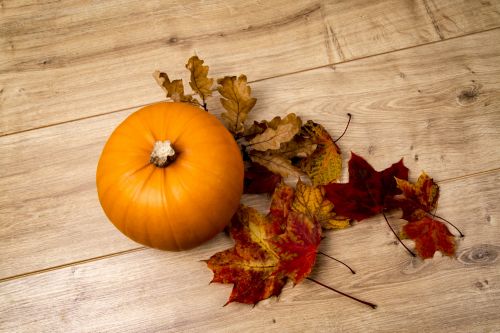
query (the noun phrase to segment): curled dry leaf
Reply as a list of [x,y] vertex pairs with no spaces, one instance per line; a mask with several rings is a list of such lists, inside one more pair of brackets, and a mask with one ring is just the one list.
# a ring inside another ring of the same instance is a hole
[[266,217],[251,207],[241,206],[232,221],[230,232],[235,244],[233,248],[217,253],[210,258],[207,262],[208,267],[215,273],[212,282],[235,284],[227,303],[235,301],[250,304],[255,304],[264,299],[274,296],[278,296],[289,278],[296,285],[309,275],[315,262],[316,254],[321,238],[321,227],[317,222],[306,215],[290,210],[293,197],[293,189],[283,184],[277,187],[273,195],[270,212]]
[[193,91],[199,95],[202,99],[204,105],[208,96],[212,95],[213,78],[208,78],[208,73],[209,67],[203,65],[204,61],[200,59],[196,56],[192,56],[187,62],[186,67],[191,73],[189,83]]
[[267,127],[262,133],[256,135],[253,139],[249,141],[248,147],[255,150],[262,151],[280,149],[282,143],[286,143],[293,139],[300,129],[302,124],[300,117],[297,117],[293,112],[284,118],[276,117],[270,122],[264,122]]
[[329,200],[325,198],[325,193],[323,188],[305,185],[299,178],[296,187],[295,197],[292,206],[292,210],[306,214],[310,217],[317,220],[324,229],[342,229],[350,226],[350,220],[346,218],[337,215],[334,210],[334,205]]
[[199,105],[198,101],[190,95],[184,95],[184,88],[183,84],[182,79],[175,80],[171,81],[166,73],[158,71],[156,71],[152,74],[156,81],[165,92],[167,97],[172,99],[175,102],[184,102]]
[[236,135],[242,133],[244,130],[244,123],[248,114],[254,106],[256,102],[255,98],[251,97],[251,89],[247,84],[247,79],[245,75],[241,75],[237,78],[234,76],[226,76],[223,78],[217,80],[219,85],[218,90],[222,97],[220,100],[222,105],[227,111],[221,115],[231,132]]
[[271,171],[284,177],[293,176],[298,177],[303,176],[299,169],[293,166],[290,160],[284,157],[279,154],[273,153],[269,151],[264,152],[254,151],[250,151],[250,159],[255,163],[257,163],[265,167]]

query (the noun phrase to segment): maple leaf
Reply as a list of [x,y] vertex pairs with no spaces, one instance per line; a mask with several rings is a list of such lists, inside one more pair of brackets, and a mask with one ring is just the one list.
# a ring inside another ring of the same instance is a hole
[[329,200],[325,198],[325,193],[323,188],[305,185],[299,178],[296,187],[294,200],[292,204],[292,208],[294,211],[301,212],[318,221],[323,228],[328,229],[342,229],[350,226],[350,220],[337,215],[334,210],[334,205]]
[[454,256],[455,252],[455,237],[450,232],[444,223],[431,218],[427,216],[425,216],[416,221],[410,222],[403,226],[402,234],[402,238],[409,238],[415,241],[415,250],[420,257],[424,259],[433,257],[435,252],[439,251],[445,255],[450,256]]
[[175,80],[171,81],[166,73],[158,71],[153,72],[153,76],[162,89],[166,92],[166,96],[171,99],[175,102],[185,102],[197,105],[200,103],[190,95],[184,95],[184,88],[183,84],[182,79]]
[[272,296],[278,296],[289,278],[296,285],[309,275],[314,265],[317,250],[321,237],[321,227],[316,221],[303,214],[291,210],[291,205],[294,195],[294,189],[284,184],[280,184],[276,189],[273,195],[270,212],[266,217],[253,208],[242,205],[233,218],[230,228],[230,232],[235,244],[233,248],[217,253],[207,261],[207,265],[215,273],[212,282],[233,283],[233,289],[227,303],[236,302],[255,304],[262,300]]
[[264,166],[271,171],[284,177],[293,176],[299,177],[303,175],[297,168],[293,166],[290,160],[283,156],[278,153],[274,153],[271,151],[262,152],[256,151],[251,151],[249,154],[250,158],[253,162]]
[[309,120],[302,128],[301,135],[314,143],[317,147],[314,152],[301,161],[299,165],[302,170],[308,175],[314,185],[324,185],[336,181],[340,178],[342,169],[342,159],[340,150],[326,130],[321,125]]
[[254,106],[256,102],[256,99],[251,97],[251,89],[247,84],[247,79],[245,75],[241,75],[237,78],[234,76],[226,76],[223,78],[217,80],[219,85],[218,90],[222,97],[220,100],[222,105],[227,111],[221,115],[225,121],[230,131],[234,134],[238,134],[244,132],[244,123],[248,114]]
[[268,193],[272,193],[275,189],[277,185],[281,182],[283,176],[274,173],[265,167],[257,163],[252,163],[245,169],[244,180],[244,193],[253,194]]
[[397,186],[402,192],[402,196],[395,197],[396,205],[403,209],[403,218],[409,222],[419,220],[436,208],[439,195],[439,186],[423,171],[415,184],[403,179],[396,178]]
[[285,143],[291,140],[300,130],[302,123],[300,117],[297,117],[293,112],[284,118],[276,117],[270,122],[264,122],[267,128],[261,133],[256,135],[253,139],[249,141],[248,147],[252,149],[262,151],[279,149],[282,143]]
[[387,200],[400,192],[397,186],[395,178],[408,180],[408,168],[405,167],[402,160],[394,164],[390,167],[380,172],[375,171],[372,166],[361,157],[353,153],[348,165],[349,175],[349,182],[345,184],[331,183],[324,186],[327,199],[331,201],[334,205],[337,213],[343,216],[360,221],[383,211]]
[[196,56],[192,56],[188,61],[185,67],[191,72],[190,81],[189,83],[193,91],[197,93],[201,97],[203,101],[203,105],[205,105],[205,101],[207,97],[212,95],[212,88],[214,79],[208,78],[208,74],[209,66],[203,66],[204,61],[200,59]]

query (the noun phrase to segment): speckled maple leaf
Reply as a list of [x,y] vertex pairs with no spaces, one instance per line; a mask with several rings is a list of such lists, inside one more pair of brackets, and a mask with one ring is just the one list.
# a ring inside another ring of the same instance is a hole
[[233,283],[233,288],[227,303],[236,302],[255,304],[264,299],[274,296],[278,296],[289,278],[296,285],[309,275],[315,262],[316,254],[321,238],[321,226],[313,219],[304,214],[290,210],[294,192],[291,187],[282,184],[276,188],[273,196],[270,212],[266,217],[250,207],[241,206],[231,223],[230,233],[235,242],[234,248],[217,253],[210,258],[207,262],[208,267],[215,273],[212,282],[227,283]]

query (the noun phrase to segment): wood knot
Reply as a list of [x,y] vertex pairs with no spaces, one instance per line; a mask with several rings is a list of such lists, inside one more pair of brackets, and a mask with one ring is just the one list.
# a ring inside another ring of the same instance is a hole
[[482,85],[474,82],[471,86],[465,88],[458,94],[457,99],[458,104],[464,106],[472,104],[476,101],[481,93],[481,91]]
[[459,256],[458,255],[458,260],[464,264],[471,265],[475,264],[476,265],[488,265],[493,263],[497,260],[500,247],[498,246],[487,244],[481,244],[465,250],[461,252]]

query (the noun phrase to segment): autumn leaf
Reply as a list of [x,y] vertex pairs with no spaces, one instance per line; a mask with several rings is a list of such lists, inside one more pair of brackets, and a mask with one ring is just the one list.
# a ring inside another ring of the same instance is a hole
[[227,303],[236,302],[255,304],[259,301],[270,297],[279,295],[287,280],[286,276],[278,273],[279,258],[266,240],[276,235],[271,222],[254,208],[241,206],[231,222],[230,233],[236,244],[233,248],[217,253],[210,258],[207,262],[208,267],[213,271],[214,275],[212,282],[234,284],[232,292]]
[[290,209],[293,198],[293,188],[280,183],[273,195],[270,212],[266,217],[251,207],[242,206],[233,218],[229,232],[236,243],[233,248],[217,253],[210,258],[207,262],[208,267],[215,273],[212,282],[227,283],[233,283],[233,288],[227,303],[236,302],[255,304],[264,299],[274,296],[278,296],[289,278],[296,285],[310,274],[315,261],[317,249],[321,238],[321,228],[318,223],[304,214],[295,212]]
[[269,193],[273,193],[276,187],[282,180],[282,176],[278,174],[274,173],[265,167],[259,164],[255,163],[251,163],[245,170],[244,177],[244,193],[251,194]]
[[171,99],[175,102],[185,102],[197,105],[200,103],[190,95],[184,95],[184,88],[183,84],[182,79],[175,80],[171,81],[166,73],[158,71],[153,72],[153,76],[162,89],[166,92],[166,96]]
[[445,224],[427,216],[425,216],[416,221],[410,222],[403,226],[402,234],[402,238],[408,238],[415,241],[415,250],[420,257],[424,259],[433,257],[435,252],[439,251],[445,255],[450,256],[454,256],[455,252],[455,237],[450,232]]
[[353,153],[348,165],[349,175],[349,182],[345,184],[331,183],[324,186],[326,193],[326,197],[334,204],[336,213],[346,217],[360,221],[376,214],[383,212],[387,200],[397,194],[401,192],[397,187],[395,177],[405,180],[408,180],[408,170],[404,165],[402,160],[394,164],[390,167],[380,172],[374,170],[372,166],[361,157]]
[[420,220],[421,219],[436,208],[439,195],[439,186],[423,171],[415,184],[403,179],[396,179],[397,187],[402,191],[402,195],[395,198],[398,207],[402,208],[403,212],[403,219],[410,221]]
[[301,135],[318,146],[314,151],[314,152],[301,161],[299,165],[302,170],[308,175],[314,185],[324,185],[336,181],[340,178],[342,169],[342,159],[340,150],[326,130],[321,125],[309,120],[302,128]]
[[244,123],[248,114],[254,106],[256,102],[256,99],[251,97],[251,89],[247,84],[247,79],[245,75],[241,75],[237,78],[234,76],[226,76],[223,78],[217,80],[219,85],[218,90],[222,97],[220,100],[222,105],[227,111],[221,115],[228,127],[230,131],[234,134],[242,133],[244,130]]
[[323,228],[328,229],[342,229],[350,226],[350,220],[337,215],[334,211],[334,205],[329,200],[325,198],[325,190],[319,187],[309,186],[305,184],[299,179],[296,186],[295,198],[292,204],[292,210],[303,213],[318,221]]
[[200,59],[196,56],[192,56],[187,62],[186,67],[191,73],[189,83],[193,91],[199,95],[202,99],[204,106],[207,97],[212,95],[212,88],[214,79],[208,78],[208,74],[209,66],[203,66],[204,61]]
[[292,176],[299,177],[303,175],[297,168],[293,166],[290,160],[284,157],[279,154],[273,153],[269,151],[263,152],[255,151],[251,151],[249,155],[251,160],[255,163],[257,163],[265,167],[271,171],[284,177]]
[[252,149],[260,151],[273,150],[279,149],[282,143],[285,143],[291,140],[300,130],[302,123],[300,117],[297,117],[293,112],[284,118],[276,117],[270,122],[266,124],[267,128],[260,134],[256,135],[253,139],[249,141],[248,146]]

